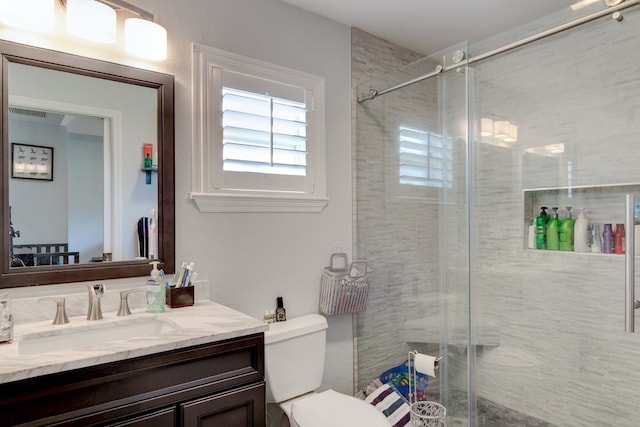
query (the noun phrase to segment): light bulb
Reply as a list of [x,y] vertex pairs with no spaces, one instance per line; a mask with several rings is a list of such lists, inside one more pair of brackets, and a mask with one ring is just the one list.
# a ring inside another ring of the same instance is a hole
[[55,17],[55,5],[54,0],[0,0],[0,22],[6,25],[30,31],[39,32],[45,32],[52,31],[54,27]]
[[154,60],[162,60],[167,58],[167,32],[165,28],[151,21],[137,18],[130,18],[125,21],[125,49],[130,53],[142,58]]

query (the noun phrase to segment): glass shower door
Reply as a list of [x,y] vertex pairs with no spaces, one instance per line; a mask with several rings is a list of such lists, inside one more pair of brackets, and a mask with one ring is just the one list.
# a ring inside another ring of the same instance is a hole
[[[634,224],[627,217],[626,194],[640,195],[640,54],[633,34],[640,20],[640,12],[636,7],[625,12],[624,26],[605,18],[473,64],[473,135],[471,227],[471,257],[472,323],[475,334],[491,330],[496,341],[476,346],[476,385],[479,425],[495,427],[520,425],[545,426],[636,426],[640,387],[640,334],[625,333],[625,272],[630,272],[622,248],[613,243],[613,253],[605,253],[609,243],[601,241],[604,228],[621,231],[626,219],[627,238]],[[538,216],[539,234],[529,239],[530,227]],[[578,219],[583,210],[587,223],[585,243],[582,239],[584,218]],[[544,206],[550,217],[539,215]]]
[[469,357],[474,351],[469,346],[469,291],[467,205],[468,194],[467,155],[467,76],[462,63],[459,72],[454,69],[438,74],[438,66],[449,67],[455,54],[466,53],[466,44],[436,54],[359,86],[356,93],[360,98],[369,96],[370,90],[393,87],[423,75],[434,73],[429,78],[359,104],[356,113],[356,257],[367,261],[373,272],[367,310],[357,314],[357,388],[362,389],[387,370],[405,362],[409,352],[414,350],[442,358],[440,366],[424,391],[426,399],[438,401],[447,407],[449,426],[468,425],[469,413],[470,372]]

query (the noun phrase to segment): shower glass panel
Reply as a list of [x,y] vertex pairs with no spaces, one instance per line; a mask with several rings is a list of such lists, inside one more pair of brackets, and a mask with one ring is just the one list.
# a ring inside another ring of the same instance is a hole
[[624,11],[624,20],[616,22],[608,16],[476,63],[471,60],[473,129],[471,228],[471,314],[475,331],[494,331],[498,340],[476,346],[475,376],[479,426],[496,427],[520,425],[578,427],[639,425],[637,406],[640,401],[640,334],[625,333],[625,255],[573,251],[529,248],[527,230],[542,206],[558,208],[560,233],[553,234],[553,227],[548,227],[547,243],[552,247],[568,233],[567,210],[577,220],[579,209],[583,207],[590,226],[596,224],[600,239],[605,224],[625,224],[625,194],[640,194],[640,50],[637,46],[637,30],[640,26],[640,8],[633,7]]
[[[452,69],[420,82],[358,105],[356,112],[356,245],[354,258],[367,261],[373,272],[367,310],[357,314],[357,389],[365,388],[386,371],[405,362],[409,351],[414,350],[443,358],[436,377],[429,380],[425,399],[438,401],[446,406],[449,416],[449,426],[468,425],[470,412],[468,403],[476,400],[469,397],[470,359],[475,349],[469,347],[469,303],[467,171],[467,74],[462,60],[460,70]],[[371,88],[384,89],[434,71],[438,65],[450,67],[455,52],[467,53],[466,45],[460,45],[411,64],[397,71],[357,86],[357,97],[367,96]]]

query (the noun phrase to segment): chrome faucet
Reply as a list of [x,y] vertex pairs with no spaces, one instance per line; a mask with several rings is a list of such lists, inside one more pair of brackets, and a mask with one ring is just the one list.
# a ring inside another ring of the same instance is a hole
[[104,294],[105,290],[105,286],[102,284],[95,284],[93,285],[88,285],[89,301],[87,316],[87,320],[98,320],[103,318],[101,307],[101,299]]
[[56,302],[57,306],[55,317],[52,324],[56,325],[69,323],[65,308],[65,298],[57,297],[43,297],[38,300],[38,302],[45,301],[51,301]]

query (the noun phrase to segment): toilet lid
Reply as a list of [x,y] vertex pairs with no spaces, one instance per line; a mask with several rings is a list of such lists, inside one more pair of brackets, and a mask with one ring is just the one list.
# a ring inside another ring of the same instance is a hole
[[356,426],[379,427],[388,427],[389,423],[384,415],[372,405],[357,398],[345,395],[331,390],[326,391],[292,403],[291,415],[300,427],[345,427]]

